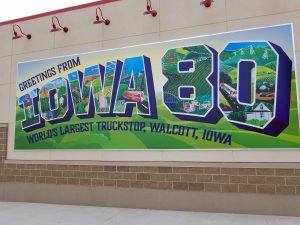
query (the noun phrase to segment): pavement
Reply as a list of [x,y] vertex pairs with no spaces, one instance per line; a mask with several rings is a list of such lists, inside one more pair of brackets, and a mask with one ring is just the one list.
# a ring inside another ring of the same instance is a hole
[[300,225],[300,217],[289,217],[275,216],[257,215],[235,214],[214,213],[194,212],[171,211],[161,210],[136,209],[118,208],[81,206],[65,205],[45,204],[29,203],[7,202],[0,202],[0,225]]

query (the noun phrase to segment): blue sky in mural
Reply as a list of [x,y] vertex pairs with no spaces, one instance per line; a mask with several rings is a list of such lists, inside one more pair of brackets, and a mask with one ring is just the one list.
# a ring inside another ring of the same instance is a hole
[[[226,48],[227,51],[231,51],[238,50],[244,48],[249,48],[252,44],[253,46],[253,42],[242,42],[239,44],[229,44]],[[255,45],[255,47],[264,47],[269,46],[266,43],[262,42],[256,42]]]
[[0,22],[6,21],[33,15],[46,12],[64,8],[77,5],[93,2],[93,0],[74,0],[70,1],[62,0],[28,0],[24,1],[16,0],[9,0],[11,1],[6,1],[4,5],[3,3],[0,8]]

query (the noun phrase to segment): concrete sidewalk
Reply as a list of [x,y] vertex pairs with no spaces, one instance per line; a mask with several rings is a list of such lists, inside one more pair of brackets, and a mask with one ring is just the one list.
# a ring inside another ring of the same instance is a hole
[[79,206],[45,204],[6,202],[0,202],[0,225],[300,225],[300,217],[293,217],[266,216],[233,214],[211,213],[185,212],[175,211],[150,210],[117,208]]

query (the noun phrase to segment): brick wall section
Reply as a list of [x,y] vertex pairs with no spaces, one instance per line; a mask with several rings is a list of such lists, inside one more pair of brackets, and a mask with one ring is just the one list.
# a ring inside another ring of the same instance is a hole
[[0,182],[15,182],[40,183],[64,185],[104,186],[126,188],[140,188],[170,190],[196,191],[207,192],[220,192],[270,194],[300,195],[300,169],[268,168],[239,168],[205,167],[179,167],[145,166],[85,165],[66,165],[44,164],[19,164],[5,163],[7,144],[7,127],[0,127]]
[[2,165],[6,157],[7,142],[8,134],[8,128],[7,126],[1,127],[0,125],[0,166],[2,169],[3,165]]

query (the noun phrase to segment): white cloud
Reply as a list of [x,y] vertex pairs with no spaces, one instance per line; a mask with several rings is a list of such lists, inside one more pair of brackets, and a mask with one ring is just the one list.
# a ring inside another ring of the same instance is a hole
[[93,2],[93,0],[68,0],[70,1],[62,0],[26,0],[22,1],[18,0],[9,0],[0,6],[0,22],[16,19],[41,13],[47,12],[72,6]]

